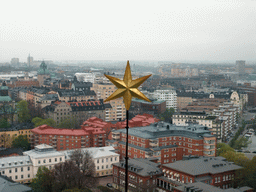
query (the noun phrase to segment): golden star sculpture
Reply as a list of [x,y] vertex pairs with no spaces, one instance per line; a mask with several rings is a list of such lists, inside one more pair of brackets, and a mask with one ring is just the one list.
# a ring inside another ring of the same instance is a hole
[[123,97],[123,102],[124,100],[126,110],[129,110],[131,103],[132,97],[137,97],[135,98],[141,99],[146,101],[151,102],[145,95],[138,90],[138,87],[147,79],[152,75],[149,75],[139,78],[135,80],[132,80],[132,78],[129,61],[127,61],[127,64],[123,80],[121,80],[118,78],[107,75],[105,75],[118,89],[103,102],[105,102],[116,99],[120,97]]

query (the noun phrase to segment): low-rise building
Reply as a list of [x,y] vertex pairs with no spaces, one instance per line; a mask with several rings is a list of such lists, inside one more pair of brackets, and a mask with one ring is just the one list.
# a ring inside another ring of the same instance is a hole
[[[153,160],[147,159],[141,159],[138,158],[134,159],[129,159],[128,170],[128,190],[131,191],[146,191],[150,192],[155,191],[156,185],[156,181],[157,177],[158,177],[164,174],[163,173],[160,168],[160,164],[156,163],[154,159]],[[123,160],[118,163],[114,164],[113,165],[113,184],[114,188],[120,190],[120,191],[124,191],[125,187],[125,161]]]
[[164,186],[169,186],[169,191],[171,186],[179,186],[183,183],[190,183],[201,182],[218,187],[224,189],[234,187],[236,187],[234,181],[236,177],[236,171],[243,167],[236,165],[232,162],[228,162],[225,158],[221,157],[198,157],[196,158],[192,158],[187,160],[183,160],[172,163],[162,165],[162,170],[164,173],[164,177],[159,179],[157,182],[159,184],[161,183],[165,185],[159,185],[159,187],[164,189]]

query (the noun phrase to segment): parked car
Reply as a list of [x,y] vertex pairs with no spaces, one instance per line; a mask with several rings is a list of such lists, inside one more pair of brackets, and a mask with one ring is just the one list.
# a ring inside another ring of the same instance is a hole
[[106,186],[110,188],[114,188],[113,187],[111,183],[107,183]]

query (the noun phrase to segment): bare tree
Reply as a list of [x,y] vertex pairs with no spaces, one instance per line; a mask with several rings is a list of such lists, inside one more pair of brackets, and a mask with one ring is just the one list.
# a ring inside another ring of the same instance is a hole
[[70,160],[74,162],[79,169],[80,169],[83,174],[84,178],[84,187],[86,187],[90,188],[95,186],[98,182],[97,183],[97,179],[95,176],[95,165],[91,155],[88,151],[83,151],[80,149],[76,149],[78,150],[74,150],[70,157]]
[[65,161],[64,163],[60,163],[54,166],[53,173],[54,182],[53,183],[53,191],[57,191],[55,192],[66,190],[64,189],[82,188],[83,179],[83,175],[80,170],[73,161]]

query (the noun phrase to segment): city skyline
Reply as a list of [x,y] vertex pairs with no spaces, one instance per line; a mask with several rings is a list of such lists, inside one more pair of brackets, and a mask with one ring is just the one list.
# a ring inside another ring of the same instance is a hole
[[[246,60],[246,62],[254,62],[256,38],[254,34],[256,27],[254,22],[256,18],[255,1],[248,0],[242,2],[206,1],[180,1],[172,4],[168,1],[156,2],[146,1],[123,3],[116,1],[85,2],[81,1],[72,4],[66,1],[48,1],[41,3],[30,1],[21,2],[17,1],[1,3],[4,8],[0,16],[5,19],[1,21],[0,51],[1,53],[0,62],[8,62],[13,58],[19,58],[21,62],[25,62],[29,53],[33,57],[38,59],[55,60],[149,60],[189,61],[230,62],[237,60]],[[13,9],[10,15],[9,9]]]

